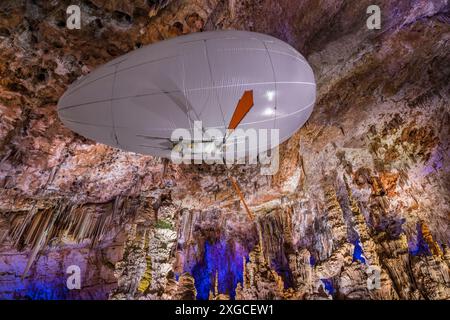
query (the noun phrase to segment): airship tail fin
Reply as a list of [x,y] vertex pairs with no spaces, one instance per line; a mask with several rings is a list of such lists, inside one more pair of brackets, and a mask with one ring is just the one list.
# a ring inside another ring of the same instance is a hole
[[253,106],[254,102],[253,101],[253,90],[249,90],[245,91],[238,103],[236,107],[231,120],[229,124],[228,129],[234,130]]

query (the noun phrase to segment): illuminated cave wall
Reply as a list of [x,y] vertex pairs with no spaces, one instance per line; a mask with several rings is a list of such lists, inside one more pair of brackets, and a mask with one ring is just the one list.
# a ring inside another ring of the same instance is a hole
[[[189,272],[195,280],[195,284],[197,292],[197,299],[204,300],[208,299],[211,291],[215,294],[225,294],[229,295],[231,299],[235,299],[235,292],[238,283],[243,283],[244,261],[248,261],[248,254],[238,243],[228,243],[220,241],[212,244],[205,241],[204,248],[204,253],[202,258],[191,268],[185,269],[185,272]],[[217,280],[217,289],[216,287]]]
[[[383,13],[381,30],[366,29],[366,9],[373,1],[211,0],[124,1],[80,0],[83,18],[81,30],[67,30],[65,1],[4,0],[0,2],[0,298],[9,299],[353,299],[450,299],[450,233],[449,229],[450,177],[449,147],[450,53],[448,38],[450,28],[448,0],[377,1]],[[270,34],[290,44],[306,57],[314,71],[317,83],[317,101],[309,122],[280,147],[280,170],[273,176],[260,175],[259,167],[244,165],[227,169],[222,166],[192,165],[178,166],[156,158],[126,152],[102,145],[73,133],[62,125],[56,114],[56,103],[70,83],[110,60],[142,46],[184,34],[218,29],[242,29]],[[82,267],[82,289],[66,291],[66,268],[73,263]],[[250,220],[226,175],[230,174],[237,180],[256,219]],[[367,286],[369,266],[379,267],[381,288],[370,291]]]
[[[0,299],[48,300],[99,299],[107,299],[111,290],[116,286],[112,267],[120,258],[120,248],[115,246],[108,248],[99,248],[91,252],[88,248],[70,246],[63,249],[53,248],[44,253],[36,261],[28,273],[24,275],[23,272],[28,261],[27,254],[18,254],[14,252],[1,252],[0,257],[0,270],[1,275],[0,288]],[[67,268],[72,265],[80,266],[81,272],[81,280],[90,285],[80,290],[69,290],[66,282],[70,274],[66,273]]]

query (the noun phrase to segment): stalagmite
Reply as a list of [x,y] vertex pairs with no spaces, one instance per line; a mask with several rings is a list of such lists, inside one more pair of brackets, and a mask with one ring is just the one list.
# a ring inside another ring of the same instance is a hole
[[142,293],[143,293],[149,288],[151,281],[151,258],[148,251],[149,251],[149,236],[146,231],[143,236],[145,240],[144,247],[145,258],[146,264],[146,268],[144,274],[141,279],[138,286],[138,291]]
[[423,237],[427,243],[433,255],[440,257],[443,257],[444,255],[440,247],[439,246],[434,240],[428,227],[426,223],[422,222],[421,222],[420,226],[423,234]]

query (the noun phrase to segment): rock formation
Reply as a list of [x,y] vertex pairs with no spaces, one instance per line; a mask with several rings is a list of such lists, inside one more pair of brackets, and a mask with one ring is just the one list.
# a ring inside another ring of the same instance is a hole
[[[366,25],[368,1],[213,0],[81,1],[82,29],[69,30],[65,24],[67,3],[63,1],[6,0],[0,3],[0,299],[400,299],[450,299],[450,163],[449,158],[450,109],[450,10],[448,0],[378,1],[382,14],[381,30],[368,30]],[[306,57],[314,69],[318,89],[315,110],[305,126],[280,146],[280,170],[273,176],[261,175],[258,166],[236,165],[229,171],[235,177],[255,218],[250,220],[227,175],[226,167],[218,165],[175,165],[161,159],[126,152],[93,142],[64,128],[56,114],[56,102],[69,84],[84,74],[122,54],[142,46],[187,33],[218,29],[239,29],[267,33],[288,42]],[[81,289],[69,290],[66,285],[67,269],[71,264],[81,267]]]

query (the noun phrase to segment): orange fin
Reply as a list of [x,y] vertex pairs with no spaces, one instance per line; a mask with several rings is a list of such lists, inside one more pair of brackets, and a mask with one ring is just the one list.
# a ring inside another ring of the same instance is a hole
[[253,98],[253,90],[247,90],[249,91],[245,91],[238,103],[236,107],[231,120],[229,124],[228,129],[235,129],[239,124],[252,107],[254,103]]

